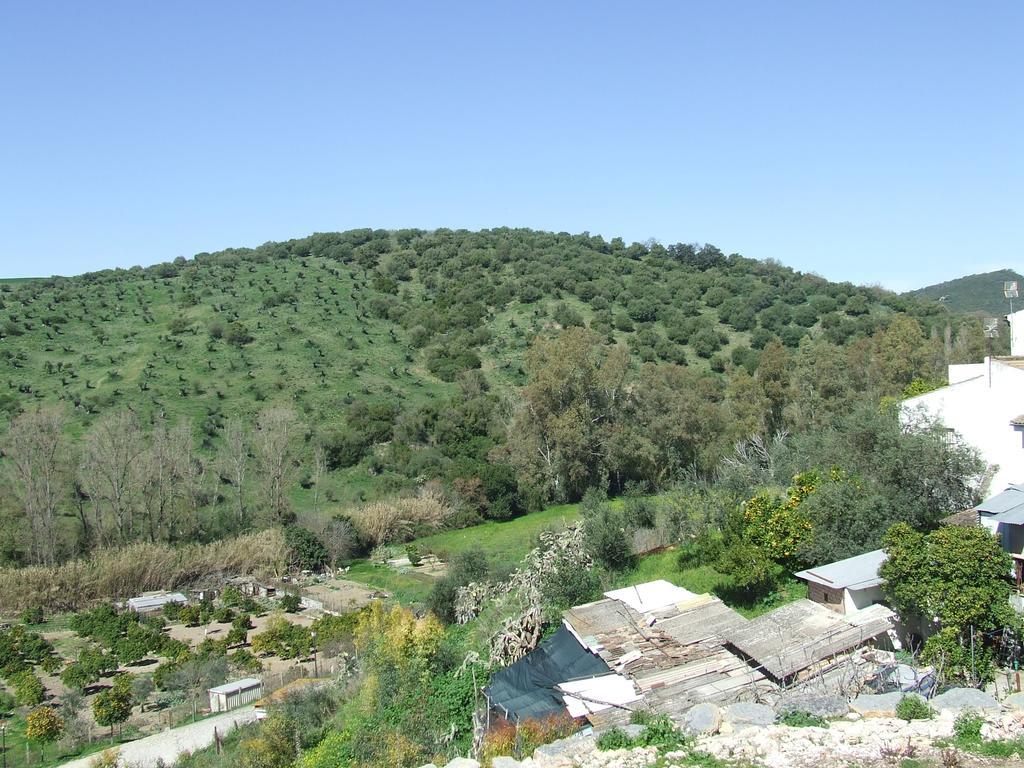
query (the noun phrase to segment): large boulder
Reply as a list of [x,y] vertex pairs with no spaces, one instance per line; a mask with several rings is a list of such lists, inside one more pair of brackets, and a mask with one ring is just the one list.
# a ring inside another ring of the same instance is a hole
[[445,768],[480,768],[480,763],[474,759],[462,757],[456,757],[446,764]]
[[896,707],[905,694],[901,692],[893,692],[882,694],[862,694],[856,697],[850,704],[850,709],[865,718],[878,717],[895,717],[895,711]]
[[596,737],[592,734],[577,734],[537,748],[533,754],[533,759],[537,768],[568,768],[576,763],[575,758],[596,751]]
[[972,688],[952,688],[932,699],[930,703],[933,708],[940,712],[945,711],[958,712],[969,709],[979,712],[997,712],[1002,708],[993,696],[980,690]]
[[491,768],[522,768],[522,764],[520,761],[508,756],[500,756],[492,758],[491,763]]
[[1007,697],[1002,701],[1003,705],[1014,711],[1020,712],[1024,712],[1024,693],[1015,693]]
[[730,726],[732,730],[737,730],[750,727],[766,727],[772,725],[776,719],[776,715],[773,709],[765,705],[749,702],[740,702],[725,707],[722,713],[722,721]]
[[838,695],[803,692],[794,692],[784,694],[776,706],[776,712],[781,717],[794,712],[801,712],[827,719],[835,719],[843,717],[849,712],[849,704],[845,698]]
[[708,703],[701,703],[690,708],[683,716],[681,726],[686,733],[693,736],[706,735],[712,735],[718,732],[722,722],[722,710],[714,704]]

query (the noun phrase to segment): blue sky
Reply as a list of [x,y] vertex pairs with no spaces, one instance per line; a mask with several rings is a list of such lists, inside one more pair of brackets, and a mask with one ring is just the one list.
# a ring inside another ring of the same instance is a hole
[[839,279],[905,289],[971,272],[1024,265],[1024,3],[1006,2],[423,3],[7,2],[0,9],[0,275],[52,274],[163,261],[179,255],[355,227],[521,226],[670,242],[699,241]]

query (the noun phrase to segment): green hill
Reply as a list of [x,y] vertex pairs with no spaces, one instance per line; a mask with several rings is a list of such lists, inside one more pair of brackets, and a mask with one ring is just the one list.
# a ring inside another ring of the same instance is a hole
[[[526,382],[525,356],[535,337],[585,325],[601,339],[628,351],[635,370],[643,363],[680,365],[699,378],[679,381],[720,413],[725,425],[710,437],[725,446],[762,417],[744,413],[741,394],[723,406],[729,380],[758,369],[762,348],[774,339],[794,352],[807,336],[851,351],[853,364],[863,366],[864,342],[901,313],[917,319],[924,334],[888,357],[898,361],[961,320],[936,303],[825,279],[705,246],[626,244],[620,239],[516,229],[470,231],[370,230],[366,229],[210,253],[153,266],[0,284],[0,444],[12,417],[47,403],[64,403],[73,465],[80,465],[82,437],[114,414],[135,413],[146,440],[161,421],[188,427],[197,457],[174,478],[173,503],[202,522],[183,537],[212,536],[231,527],[232,480],[215,460],[231,418],[250,425],[267,406],[285,403],[302,419],[303,439],[286,493],[300,516],[317,503],[334,508],[416,487],[437,477],[466,498],[486,498],[480,505],[502,503],[516,490],[509,466],[496,459]],[[62,503],[66,525],[86,530],[91,507],[81,494]],[[16,557],[28,545],[5,524],[0,556]],[[893,380],[896,394],[912,377],[933,375],[908,362]],[[14,496],[0,485],[0,514],[20,515]],[[314,445],[326,449],[326,472],[316,469]],[[138,490],[136,508],[143,510],[151,492]],[[249,482],[264,482],[260,469],[252,467]],[[473,380],[459,383],[465,371],[480,371]],[[806,365],[817,366],[817,351],[809,351]],[[828,365],[846,368],[833,354]],[[512,507],[537,503],[519,498]]]
[[128,406],[143,417],[158,411],[190,417],[197,429],[230,413],[254,413],[265,401],[291,400],[320,425],[340,417],[354,400],[392,397],[417,403],[455,391],[453,382],[461,370],[481,368],[498,391],[523,384],[523,353],[538,332],[582,323],[628,346],[636,360],[673,362],[720,371],[737,353],[776,337],[794,348],[806,334],[822,333],[838,344],[873,331],[894,311],[908,310],[922,317],[942,316],[940,310],[875,289],[837,283],[707,247],[630,245],[591,236],[503,229],[484,231],[354,231],[213,253],[154,266],[0,284],[0,374],[8,384],[0,396],[4,410],[12,413],[41,401],[63,400],[72,404],[83,427],[105,409]]
[[[1003,282],[1008,281],[1018,281],[1020,290],[1024,291],[1024,276],[1010,268],[991,272],[970,275],[908,292],[907,296],[922,299],[941,300],[951,311],[997,317],[1007,314],[1010,303],[1003,297]],[[1024,306],[1024,300],[1014,302],[1015,308]]]

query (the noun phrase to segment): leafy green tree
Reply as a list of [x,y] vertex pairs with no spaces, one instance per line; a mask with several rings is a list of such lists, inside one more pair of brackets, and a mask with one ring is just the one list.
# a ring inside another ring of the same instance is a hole
[[486,581],[491,574],[486,554],[481,550],[474,550],[458,553],[452,558],[447,571],[435,584],[427,598],[427,605],[437,618],[448,624],[455,623],[455,602],[458,589],[472,582]]
[[[897,523],[885,534],[884,543],[887,559],[880,571],[886,595],[894,609],[903,615],[920,617],[937,631],[926,640],[922,653],[922,660],[938,665],[946,676],[977,683],[991,678],[991,654],[1004,628],[1019,628],[1019,621],[1009,605],[1011,559],[991,533],[980,527],[942,526],[929,533],[918,532],[905,523]],[[975,658],[970,660],[968,650],[975,648]]]
[[[130,682],[125,683],[115,680],[114,686],[98,693],[93,700],[92,706],[94,719],[98,725],[110,728],[110,738],[112,744],[114,740],[114,728],[127,720],[130,716],[133,703],[131,692]],[[124,679],[129,676],[119,676]]]
[[39,744],[42,756],[45,761],[45,746],[59,739],[64,730],[64,721],[54,708],[46,706],[41,706],[28,713],[25,723],[25,735],[28,740]]
[[288,548],[294,565],[300,569],[318,572],[328,565],[330,558],[328,551],[321,540],[311,531],[306,528],[295,525],[285,526],[285,543]]
[[30,670],[26,669],[11,676],[8,680],[12,687],[18,703],[24,706],[34,706],[39,704],[43,701],[45,694],[45,688],[37,676]]
[[596,510],[585,516],[583,529],[585,546],[590,555],[610,571],[624,571],[635,564],[635,556],[633,552],[633,536],[636,531],[625,511],[612,508],[609,504],[602,504]]

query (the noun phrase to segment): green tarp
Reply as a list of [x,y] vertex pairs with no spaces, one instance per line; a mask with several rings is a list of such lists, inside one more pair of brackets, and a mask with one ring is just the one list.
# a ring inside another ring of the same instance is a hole
[[522,659],[494,674],[485,692],[492,707],[510,720],[544,718],[565,712],[563,698],[555,689],[556,684],[610,674],[610,669],[600,657],[583,647],[569,630],[563,624],[555,633]]

